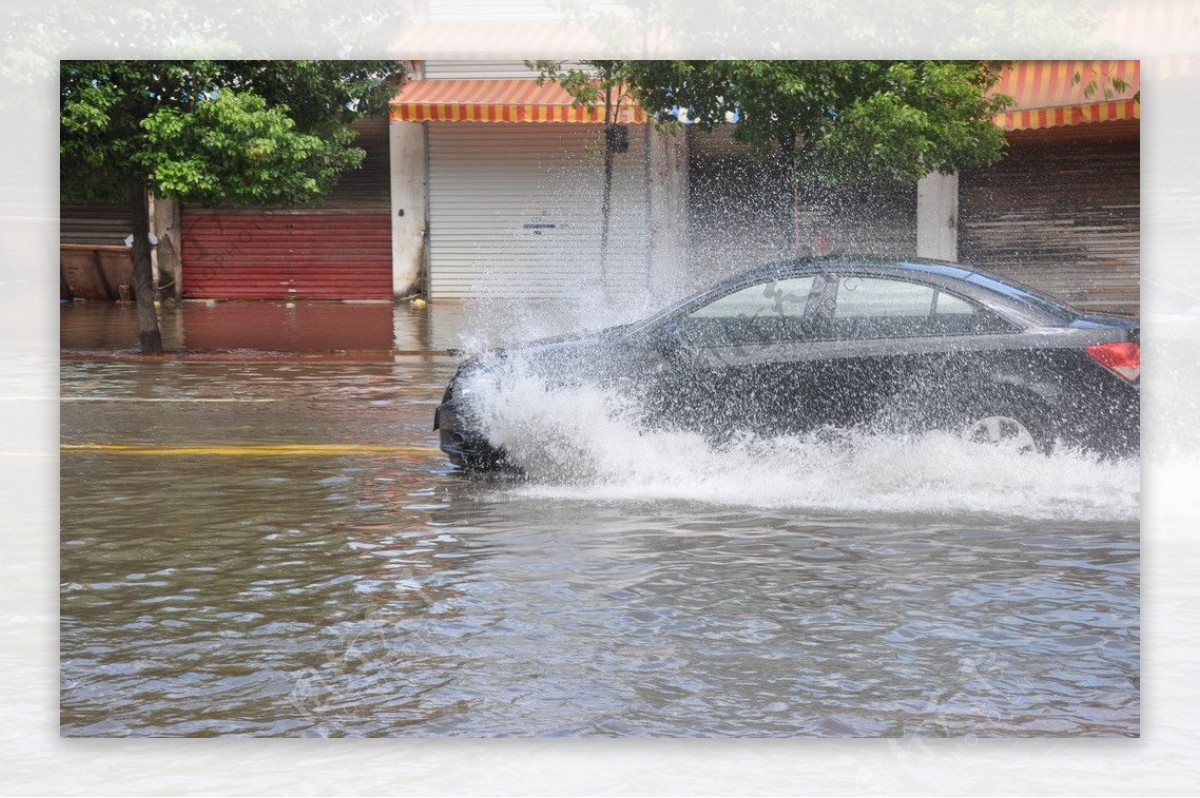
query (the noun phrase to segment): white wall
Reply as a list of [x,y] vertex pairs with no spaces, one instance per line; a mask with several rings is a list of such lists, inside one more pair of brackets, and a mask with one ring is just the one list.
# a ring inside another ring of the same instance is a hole
[[397,298],[423,291],[428,225],[427,194],[427,150],[424,123],[391,121],[389,127],[393,292]]
[[917,190],[917,256],[957,262],[958,256],[959,181],[957,173],[943,174],[934,172],[918,181]]

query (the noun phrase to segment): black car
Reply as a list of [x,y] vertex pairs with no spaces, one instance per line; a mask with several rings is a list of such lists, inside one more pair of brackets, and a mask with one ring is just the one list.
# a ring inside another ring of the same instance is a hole
[[980,442],[1006,442],[1027,450],[1047,451],[1057,443],[1115,454],[1136,453],[1140,440],[1139,322],[1128,317],[1082,313],[1019,285],[971,267],[945,262],[840,256],[782,262],[741,274],[643,321],[583,336],[536,342],[465,362],[452,380],[434,417],[442,448],[456,465],[473,469],[505,466],[505,452],[491,443],[465,386],[477,371],[515,360],[560,384],[592,380],[636,396],[642,425],[696,429],[718,444],[735,430],[770,435],[853,428],[889,431],[950,430]]

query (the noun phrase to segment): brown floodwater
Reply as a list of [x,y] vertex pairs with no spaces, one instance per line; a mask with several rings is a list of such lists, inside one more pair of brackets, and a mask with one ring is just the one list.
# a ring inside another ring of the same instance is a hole
[[384,305],[189,304],[163,316],[168,344],[189,354],[161,359],[136,358],[132,309],[97,304],[63,309],[61,387],[61,733],[67,736],[1129,736],[1139,734],[1139,562],[1137,462],[1099,462],[1079,454],[1010,456],[934,442],[870,441],[834,452],[798,442],[696,455],[693,441],[643,435],[597,415],[593,397],[520,394],[546,421],[527,430],[554,458],[565,430],[592,461],[563,479],[486,479],[461,474],[438,452],[431,422],[469,315],[456,306],[422,310]]

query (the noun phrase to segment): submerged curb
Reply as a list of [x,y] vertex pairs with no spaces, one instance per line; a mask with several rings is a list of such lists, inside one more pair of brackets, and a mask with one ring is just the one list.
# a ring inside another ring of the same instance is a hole
[[182,360],[199,362],[258,361],[294,361],[385,362],[400,358],[453,359],[451,350],[429,349],[399,350],[334,350],[314,352],[267,350],[178,350],[156,355],[144,354],[136,350],[78,349],[64,349],[59,352],[60,360],[120,360],[153,362]]

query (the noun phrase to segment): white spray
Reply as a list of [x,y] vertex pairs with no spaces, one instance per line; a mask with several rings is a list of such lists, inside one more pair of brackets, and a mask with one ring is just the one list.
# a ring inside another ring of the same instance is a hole
[[514,358],[503,358],[474,373],[468,381],[473,410],[491,444],[502,448],[526,477],[517,490],[538,495],[593,500],[634,501],[678,500],[752,507],[794,508],[809,515],[858,514],[980,515],[1043,520],[1137,520],[1139,511],[1140,465],[1136,458],[1107,460],[1082,451],[1060,448],[1050,455],[1024,453],[1001,446],[973,443],[947,432],[901,435],[824,431],[798,436],[766,437],[742,433],[716,446],[697,433],[645,428],[632,398],[592,384],[558,388]]

